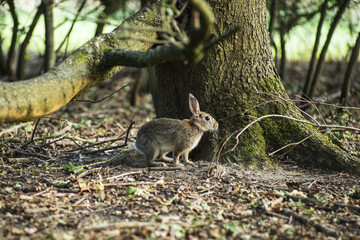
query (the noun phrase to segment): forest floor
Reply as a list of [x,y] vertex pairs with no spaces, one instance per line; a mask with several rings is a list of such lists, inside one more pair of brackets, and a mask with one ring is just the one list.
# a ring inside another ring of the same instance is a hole
[[[155,117],[150,97],[146,95],[140,96],[136,108],[129,105],[130,86],[99,103],[72,102],[49,118],[41,118],[34,133],[35,122],[11,124],[1,124],[0,131],[1,166],[0,171],[0,239],[338,239],[360,239],[360,181],[358,176],[343,173],[296,167],[290,160],[274,159],[278,164],[276,168],[265,170],[245,169],[236,164],[211,162],[202,160],[196,161],[194,166],[159,168],[147,168],[143,158],[137,155],[131,148],[138,128],[146,121]],[[97,100],[132,82],[136,73],[129,70],[120,78],[103,82],[80,98]],[[339,115],[331,108],[320,105],[318,109],[326,121],[359,127],[359,111],[346,111]],[[350,151],[359,152],[360,134],[346,132],[330,133],[329,138],[337,141]],[[306,74],[303,64],[291,63],[289,73],[293,80],[285,83],[286,88],[296,93],[301,85],[296,79]],[[349,101],[358,107],[360,82],[357,78],[357,88]],[[327,89],[335,92],[341,82],[341,77],[332,80]],[[335,74],[324,72],[324,83],[327,75],[334,78]],[[29,142],[34,132],[33,142]],[[129,128],[134,120],[135,126]]]

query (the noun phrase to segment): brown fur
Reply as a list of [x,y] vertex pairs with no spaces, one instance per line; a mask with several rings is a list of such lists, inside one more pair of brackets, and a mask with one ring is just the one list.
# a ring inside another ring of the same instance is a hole
[[[196,98],[189,94],[189,105],[193,115],[190,119],[179,120],[177,119],[163,118],[155,119],[143,125],[138,132],[135,148],[145,155],[146,159],[148,165],[160,165],[158,164],[166,165],[163,163],[155,162],[155,159],[159,156],[163,161],[170,162],[174,161],[175,165],[180,165],[179,160],[180,156],[182,155],[185,162],[189,164],[193,164],[188,159],[189,152],[196,147],[202,136],[205,131],[213,130],[217,130],[218,124],[214,118],[209,114],[204,112],[200,112],[200,107]],[[173,159],[166,157],[167,152],[173,152]]]

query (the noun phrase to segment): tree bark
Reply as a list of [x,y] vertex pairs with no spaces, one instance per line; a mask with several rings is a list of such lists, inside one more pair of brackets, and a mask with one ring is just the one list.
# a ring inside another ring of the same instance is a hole
[[16,72],[16,78],[21,80],[25,78],[25,59],[26,49],[29,43],[32,36],[33,32],[40,17],[43,12],[43,5],[41,4],[38,9],[31,24],[23,41],[20,46],[18,58],[18,60]]
[[350,91],[351,81],[351,75],[353,68],[355,65],[357,61],[359,55],[360,41],[360,32],[359,32],[354,48],[353,48],[351,56],[346,70],[342,87],[340,99],[340,104],[344,105],[345,106],[346,104],[348,95]]
[[285,37],[287,33],[288,29],[286,29],[286,24],[285,22],[281,22],[280,31],[280,38],[281,54],[280,71],[280,77],[281,79],[285,79],[286,77],[286,65],[287,61],[286,56],[286,42]]
[[317,29],[316,36],[312,53],[311,59],[309,64],[309,68],[307,73],[305,85],[303,89],[303,97],[305,97],[306,98],[309,92],[313,75],[313,70],[316,64],[317,53],[318,51],[320,41],[321,33],[322,26],[325,19],[328,2],[328,0],[325,0],[321,7],[321,11],[320,9],[321,14]]
[[271,1],[270,2],[270,14],[269,29],[270,41],[270,45],[274,47],[275,55],[275,67],[276,65],[278,60],[277,58],[278,52],[276,44],[274,41],[273,37],[274,35],[275,23],[277,22],[279,10],[279,0],[273,0]]
[[[218,138],[213,134],[206,135],[194,152],[194,157],[210,160],[218,153],[217,145],[223,146],[225,139],[229,138],[224,147],[222,154],[226,152],[235,145],[235,138],[231,137],[253,120],[259,117],[269,114],[281,114],[299,119],[303,119],[299,111],[291,104],[276,72],[271,54],[269,36],[266,27],[266,9],[265,0],[234,0],[220,1],[210,0],[210,4],[213,9],[216,20],[214,28],[217,34],[223,33],[235,25],[239,26],[239,30],[234,34],[209,50],[205,56],[198,64],[170,63],[161,64],[157,66],[158,86],[157,107],[156,111],[159,117],[185,118],[190,116],[185,96],[191,91],[198,99],[202,110],[214,115],[220,124]],[[347,155],[336,146],[328,142],[326,138],[308,125],[284,119],[274,118],[266,118],[245,131],[239,138],[239,143],[234,151],[222,155],[222,159],[233,162],[260,167],[266,167],[274,165],[267,154],[290,143],[298,142],[309,137],[286,154],[301,165],[309,167],[323,167],[331,169],[354,171],[359,171],[359,160]]]
[[1,34],[0,35],[0,74],[4,74],[5,72],[6,61],[5,58],[3,51],[2,45],[3,41]]
[[53,67],[54,67],[55,63],[56,57],[54,49],[54,36],[53,15],[53,7],[54,1],[52,0],[43,0],[44,9],[45,29],[45,49],[44,64],[44,68],[45,72],[46,72]]
[[8,54],[8,56],[6,68],[6,73],[13,77],[14,75],[15,54],[15,50],[17,41],[18,27],[19,24],[17,16],[15,9],[14,1],[13,0],[9,0],[8,3],[12,17],[13,21],[13,30],[11,43],[10,48]]
[[122,1],[116,0],[102,0],[101,2],[105,7],[103,11],[99,14],[97,22],[98,22],[97,27],[95,31],[95,36],[102,34],[105,26],[105,23],[108,17],[115,13],[120,7],[123,4]]

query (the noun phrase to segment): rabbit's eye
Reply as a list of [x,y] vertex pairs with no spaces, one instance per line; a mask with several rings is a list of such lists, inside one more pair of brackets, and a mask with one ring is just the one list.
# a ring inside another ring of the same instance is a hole
[[203,118],[207,121],[211,120],[212,119],[208,116],[206,116]]

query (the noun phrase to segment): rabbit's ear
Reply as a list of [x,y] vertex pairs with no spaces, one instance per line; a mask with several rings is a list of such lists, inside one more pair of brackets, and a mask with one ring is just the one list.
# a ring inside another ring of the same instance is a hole
[[198,115],[200,112],[200,107],[199,103],[195,97],[190,93],[189,96],[189,104],[190,110],[194,115]]

